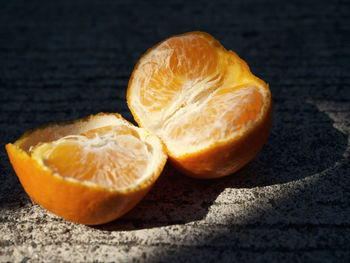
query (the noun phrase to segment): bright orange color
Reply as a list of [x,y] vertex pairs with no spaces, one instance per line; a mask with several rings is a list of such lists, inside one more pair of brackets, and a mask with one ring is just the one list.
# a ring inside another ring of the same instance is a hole
[[140,127],[145,127],[155,134],[159,136],[166,146],[169,158],[180,170],[191,176],[199,178],[214,178],[224,176],[235,172],[251,160],[260,150],[267,139],[272,123],[272,105],[270,91],[266,83],[252,74],[248,66],[236,53],[227,50],[215,39],[211,35],[201,32],[191,32],[185,34],[172,37],[163,41],[146,52],[137,63],[130,79],[127,94],[128,105],[135,119]]
[[89,225],[102,224],[113,220],[124,214],[136,205],[149,190],[160,174],[165,164],[167,158],[164,152],[163,145],[158,138],[144,129],[138,128],[129,123],[117,114],[99,114],[85,119],[81,119],[71,122],[52,124],[27,132],[13,144],[7,144],[6,148],[11,162],[25,190],[32,199],[46,209],[70,221]]

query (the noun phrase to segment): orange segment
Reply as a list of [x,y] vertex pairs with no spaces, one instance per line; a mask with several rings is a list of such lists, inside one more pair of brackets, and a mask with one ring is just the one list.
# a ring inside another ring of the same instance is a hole
[[[162,43],[159,47],[159,52],[166,51],[162,54],[167,54],[167,51],[171,50],[171,55],[164,58],[169,59],[169,68],[172,73],[183,79],[190,80],[195,80],[203,74],[207,75],[211,75],[216,69],[218,62],[218,56],[215,47],[211,45],[208,41],[202,38],[198,37],[194,35],[189,35],[181,37],[176,37],[172,38],[167,41]],[[197,59],[202,56],[203,61]]]
[[[189,35],[182,37],[169,39],[159,45],[157,52],[150,52],[144,60],[140,60],[138,70],[133,78],[136,86],[145,87],[136,91],[142,105],[149,111],[156,115],[158,119],[165,119],[177,109],[172,106],[183,102],[182,96],[186,94],[187,90],[195,86],[202,86],[207,82],[214,84],[221,81],[221,76],[217,75],[217,69],[223,61],[220,61],[215,47],[206,40],[200,37]],[[207,80],[199,80],[199,76],[205,72]],[[155,120],[154,126],[158,124],[158,120]],[[202,60],[197,59],[202,56]],[[141,113],[146,115],[146,112]]]
[[57,173],[64,177],[74,178],[80,181],[84,181],[93,183],[105,188],[120,189],[127,187],[142,179],[143,173],[147,168],[149,161],[149,154],[145,144],[136,137],[132,135],[123,133],[119,134],[119,131],[127,132],[127,130],[112,126],[109,126],[88,131],[85,135],[80,135],[72,137],[64,137],[57,141],[50,143],[43,144],[35,148],[32,152],[33,158],[42,158],[45,165],[50,168],[53,172]]
[[[166,146],[169,157],[181,170],[190,175],[201,178],[220,177],[234,172],[252,159],[262,147],[266,140],[271,126],[272,118],[272,107],[270,91],[266,83],[252,74],[247,64],[232,51],[228,51],[216,40],[208,34],[201,32],[191,32],[179,36],[175,36],[165,40],[148,51],[137,63],[130,79],[127,94],[128,105],[139,125],[147,128],[160,137]],[[223,146],[227,146],[228,151],[217,156],[211,156],[211,153]],[[243,143],[251,148],[236,152],[237,146]],[[211,168],[203,166],[203,162],[209,163]],[[228,155],[231,159],[224,159],[221,155]],[[259,140],[253,140],[252,136],[258,136]],[[262,134],[255,134],[258,130]]]
[[184,108],[172,116],[163,126],[161,136],[166,143],[170,151],[176,151],[180,144],[184,144],[187,149],[190,146],[202,146],[211,143],[213,140],[217,142],[225,139],[232,134],[252,124],[260,113],[263,98],[259,91],[253,86],[238,89],[234,92],[230,89],[218,89],[206,102],[199,105],[188,113]]
[[108,222],[119,217],[128,211],[139,202],[148,191],[160,174],[166,161],[162,144],[159,139],[143,129],[135,127],[116,114],[99,114],[88,118],[66,123],[52,124],[27,133],[14,143],[6,146],[10,160],[25,190],[34,201],[50,211],[68,220],[84,224],[99,224]]

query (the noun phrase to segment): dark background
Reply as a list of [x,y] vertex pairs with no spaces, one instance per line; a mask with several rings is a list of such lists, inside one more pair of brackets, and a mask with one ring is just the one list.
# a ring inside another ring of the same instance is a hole
[[[251,189],[258,201],[278,188],[287,193],[284,198],[273,198],[270,211],[258,211],[243,223],[226,223],[214,240],[202,240],[201,245],[183,248],[179,244],[157,260],[201,261],[200,252],[218,256],[207,260],[271,260],[344,261],[349,260],[350,228],[349,130],[350,124],[350,4],[347,0],[325,1],[179,1],[153,1],[0,1],[0,146],[0,208],[6,216],[1,217],[3,229],[14,231],[12,221],[18,219],[18,214],[7,212],[12,207],[32,206],[20,185],[8,161],[4,145],[15,140],[28,129],[50,122],[76,119],[100,112],[120,112],[127,120],[132,120],[125,98],[128,80],[136,62],[145,51],[160,41],[175,34],[198,30],[210,33],[228,49],[234,50],[250,65],[252,72],[270,84],[274,105],[274,123],[270,138],[263,150],[256,159],[236,175],[217,181],[203,182],[172,174],[167,178],[162,177],[150,194],[137,209],[117,223],[107,226],[106,230],[133,230],[187,223],[203,219],[212,205],[221,205],[214,200],[225,189]],[[3,242],[0,247],[4,251],[15,244]],[[147,210],[160,214],[158,218],[147,216]],[[226,242],[228,246],[219,246],[220,238]],[[45,228],[45,222],[39,221],[39,225]],[[24,238],[19,244],[26,244]]]

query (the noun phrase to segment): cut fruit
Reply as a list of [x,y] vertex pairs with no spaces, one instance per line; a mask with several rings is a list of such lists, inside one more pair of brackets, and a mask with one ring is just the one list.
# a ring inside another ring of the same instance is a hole
[[215,178],[231,174],[239,169],[255,157],[266,141],[272,124],[272,106],[270,90],[266,83],[252,74],[247,64],[232,51],[228,51],[215,39],[211,35],[201,32],[191,32],[181,35],[175,36],[165,40],[146,52],[137,63],[130,79],[127,94],[128,105],[135,119],[140,127],[144,127],[160,137],[166,146],[169,159],[182,171],[191,176],[201,178]]
[[162,171],[167,159],[162,142],[146,130],[132,125],[117,114],[99,114],[71,122],[52,124],[27,132],[13,144],[7,144],[6,148],[11,162],[18,177],[25,190],[33,201],[50,211],[68,220],[82,224],[93,225],[109,222],[119,217],[127,212],[139,202],[149,190]]

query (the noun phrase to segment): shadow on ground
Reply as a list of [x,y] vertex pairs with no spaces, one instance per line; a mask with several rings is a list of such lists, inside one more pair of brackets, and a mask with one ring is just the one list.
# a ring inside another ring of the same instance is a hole
[[249,164],[235,174],[224,178],[212,180],[199,180],[186,177],[182,175],[169,165],[167,167],[153,188],[143,201],[123,218],[96,228],[104,230],[131,230],[186,223],[203,219],[208,212],[209,208],[225,188],[250,188],[267,186],[286,183],[302,179],[321,172],[332,166],[343,157],[347,144],[347,136],[333,128],[333,121],[325,114],[320,112],[314,105],[308,104],[294,105],[293,114],[286,108],[275,107],[275,117],[272,131],[267,143],[259,155]]
[[0,169],[2,173],[0,176],[2,182],[0,185],[0,211],[4,209],[10,209],[12,210],[17,207],[21,207],[30,202],[30,198],[27,196],[10,164],[8,157],[7,157],[4,148],[3,156],[0,161]]

